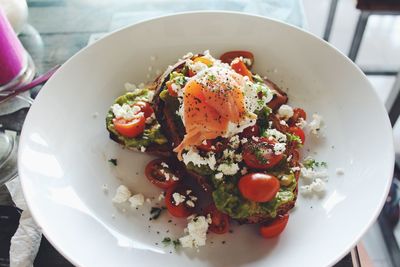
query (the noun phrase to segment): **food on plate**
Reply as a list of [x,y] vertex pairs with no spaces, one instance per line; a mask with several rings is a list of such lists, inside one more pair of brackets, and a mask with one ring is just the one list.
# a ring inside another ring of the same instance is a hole
[[[261,236],[268,238],[279,235],[284,229],[288,221],[288,212],[294,207],[297,196],[299,175],[302,167],[299,162],[300,154],[299,148],[307,141],[304,131],[306,112],[300,108],[292,108],[289,104],[287,95],[272,81],[251,71],[255,59],[252,53],[247,51],[232,51],[225,53],[217,60],[207,51],[202,54],[187,54],[174,65],[170,67],[150,85],[119,97],[111,107],[106,120],[107,128],[112,139],[126,147],[163,156],[148,163],[145,172],[146,176],[151,183],[165,191],[165,205],[171,215],[177,217],[189,217],[190,223],[195,224],[201,219],[203,229],[219,234],[227,233],[231,221],[249,224],[259,224]],[[181,241],[188,246],[197,246],[204,242],[187,236]],[[319,129],[319,117],[314,117],[315,123],[313,130]]]

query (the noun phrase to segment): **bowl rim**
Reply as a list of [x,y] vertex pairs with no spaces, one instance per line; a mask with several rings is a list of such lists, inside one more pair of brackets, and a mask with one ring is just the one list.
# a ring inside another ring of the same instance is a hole
[[[141,20],[125,26],[111,32],[107,33],[100,39],[84,47],[66,61],[60,67],[44,86],[44,89],[51,83],[64,68],[68,64],[81,54],[85,52],[111,36],[122,33],[130,28],[143,24],[150,23],[154,21],[163,20],[173,17],[192,15],[201,15],[214,14],[234,16],[243,16],[257,18],[262,20],[271,22],[290,29],[299,31],[303,34],[328,47],[349,64],[359,73],[363,80],[369,84],[372,89],[373,86],[359,66],[357,65],[344,54],[331,44],[314,34],[306,30],[295,25],[289,24],[283,21],[265,16],[245,12],[217,10],[200,10],[194,11],[177,12]],[[46,224],[42,222],[42,217],[35,213],[32,208],[34,205],[30,200],[30,195],[25,181],[30,178],[24,175],[21,169],[21,164],[18,167],[18,174],[20,178],[20,182],[27,207],[30,212],[33,219],[41,229],[42,233],[54,248],[73,265],[80,266],[76,259],[70,253],[66,252],[58,242],[49,235],[45,227],[41,227]],[[337,263],[347,255],[357,244],[362,237],[377,219],[385,203],[393,177],[394,169],[390,171],[390,176],[386,184],[385,191],[379,203],[373,212],[373,215],[365,225],[358,233],[354,239],[348,246],[341,249],[342,252],[335,257],[329,262],[328,266],[332,266]],[[395,162],[394,141],[393,136],[389,143],[391,155],[389,156],[390,164],[394,166]],[[387,129],[381,130],[392,130],[388,115],[383,103],[380,101],[379,109],[386,114],[385,118]],[[26,134],[27,130],[24,123],[21,133],[19,146],[24,146],[26,142]],[[18,160],[22,159],[22,149],[18,149]],[[37,98],[41,99],[42,92],[47,90],[40,90]],[[26,120],[31,118],[31,108],[27,115]],[[372,90],[374,97],[379,99],[377,92]],[[32,106],[35,107],[35,101]]]

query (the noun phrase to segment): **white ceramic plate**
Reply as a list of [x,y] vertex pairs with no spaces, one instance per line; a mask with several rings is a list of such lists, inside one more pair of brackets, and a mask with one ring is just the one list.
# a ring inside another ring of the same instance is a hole
[[[293,266],[324,266],[333,264],[351,249],[376,218],[383,205],[390,184],[394,157],[391,128],[384,108],[363,73],[344,56],[328,44],[301,30],[266,18],[234,13],[206,12],[174,15],[139,23],[114,33],[80,52],[66,63],[43,88],[30,111],[23,129],[19,151],[19,171],[26,199],[35,219],[53,245],[72,262],[81,266]],[[149,157],[122,149],[109,140],[105,128],[104,117],[114,98],[123,93],[123,84],[128,81],[137,84],[147,79],[148,67],[152,66],[152,78],[157,69],[164,69],[188,51],[201,52],[208,49],[217,57],[224,51],[241,49],[252,51],[256,59],[255,71],[270,78],[288,91],[291,105],[303,107],[310,114],[317,111],[325,118],[325,138],[309,139],[309,144],[317,159],[328,162],[330,175],[327,194],[322,198],[305,198],[300,196],[285,232],[278,239],[264,240],[257,235],[257,227],[249,226],[234,227],[234,233],[223,236],[210,235],[207,248],[175,251],[169,247],[164,248],[160,242],[165,236],[180,237],[186,221],[175,219],[168,224],[169,215],[165,214],[155,222],[148,222],[150,203],[137,211],[114,206],[111,201],[115,188],[121,183],[126,184],[135,192],[142,192],[148,196],[156,196],[159,192],[143,177],[143,168]],[[114,169],[106,160],[115,157],[120,161]],[[345,175],[337,176],[335,168],[344,168]],[[107,184],[111,192],[105,194],[102,190],[102,184]]]

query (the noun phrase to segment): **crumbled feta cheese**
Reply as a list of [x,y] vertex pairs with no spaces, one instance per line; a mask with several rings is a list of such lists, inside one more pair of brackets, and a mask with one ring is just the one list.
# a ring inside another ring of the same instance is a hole
[[313,170],[312,168],[308,168],[302,167],[301,170],[301,177],[307,179],[311,180],[320,178],[319,179],[328,177],[328,173],[327,173],[326,169],[318,170]]
[[191,162],[196,166],[201,167],[201,165],[208,165],[208,166],[211,170],[215,170],[216,161],[215,154],[210,152],[204,157],[200,156],[196,149],[195,150],[192,146],[187,152],[182,155],[185,165],[188,165],[190,161]]
[[202,216],[198,216],[190,221],[188,224],[187,229],[188,235],[179,238],[179,240],[183,247],[193,248],[194,247],[204,246],[206,243],[206,235],[208,228],[209,225],[207,220],[206,217]]
[[289,155],[287,158],[287,162],[290,162],[291,158],[292,160],[292,155]]
[[163,201],[161,200],[165,199],[165,196],[163,191],[161,194],[160,192],[160,195],[158,197],[158,201]]
[[296,167],[292,167],[291,170],[294,172],[299,171],[302,169],[298,166],[294,166]]
[[176,192],[172,194],[172,196],[174,200],[176,206],[180,205],[179,204],[184,202],[186,198],[185,196],[180,194]]
[[175,176],[175,175],[165,171],[164,169],[160,169],[160,173],[164,175],[165,176],[165,180],[168,181],[171,179],[174,181],[178,181],[179,179],[179,178]]
[[202,143],[203,145],[207,145],[207,140],[203,140]]
[[326,186],[324,181],[318,178],[311,183],[312,184],[301,186],[300,189],[303,194],[308,194],[315,193],[320,194],[325,192]]
[[117,188],[116,193],[112,200],[115,203],[121,203],[125,202],[131,197],[131,193],[129,189],[125,186],[123,185],[121,185]]
[[280,123],[282,125],[287,126],[287,124],[285,120],[280,120],[279,124]]
[[163,163],[162,161],[160,165],[165,168],[169,168],[168,164],[164,162]]
[[208,66],[202,62],[201,61],[191,62],[189,60],[189,67],[193,72],[198,73],[208,68]]
[[259,141],[259,137],[253,136],[252,135],[252,140],[257,141],[255,142]]
[[241,174],[243,175],[247,174],[248,171],[246,167],[243,167],[242,171],[241,169]]
[[141,152],[145,152],[146,151],[146,147],[142,146],[141,145],[140,150]]
[[276,141],[281,142],[286,142],[287,140],[287,139],[286,135],[279,131],[275,129],[267,129],[266,132],[265,132],[268,137],[273,137]]
[[242,144],[244,144],[248,142],[248,139],[246,138],[242,138],[241,141]]
[[275,155],[280,155],[284,153],[286,149],[286,143],[275,143],[273,148],[275,153]]
[[195,207],[195,205],[193,201],[191,200],[187,200],[186,202],[187,206],[191,207]]
[[190,195],[189,198],[193,201],[197,201],[197,197]]
[[153,113],[152,115],[146,118],[145,123],[147,124],[151,124],[155,119],[155,114]]
[[223,173],[219,172],[220,173],[215,174],[215,179],[219,180],[223,178]]
[[136,106],[136,105],[131,107],[131,106],[127,104],[123,104],[122,106],[118,104],[114,104],[111,108],[116,118],[122,118],[126,120],[132,120],[143,114],[141,111],[140,107]]
[[244,63],[249,66],[253,65],[252,64],[252,60],[248,58],[242,58],[243,63]]
[[342,168],[337,168],[336,170],[336,174],[339,175],[344,175],[344,169]]
[[191,52],[189,52],[183,56],[182,59],[187,59],[193,57],[194,54]]
[[136,194],[129,198],[130,206],[133,208],[139,207],[139,206],[143,205],[145,200],[143,194],[139,193],[141,194]]
[[293,116],[294,112],[293,113],[293,108],[291,106],[284,104],[283,106],[282,104],[278,110],[278,115],[279,117],[285,119],[283,120],[287,120]]
[[237,163],[233,163],[229,164],[225,163],[223,163],[218,166],[218,171],[220,171],[225,175],[232,175],[236,174],[239,170],[239,167]]
[[193,191],[191,190],[187,190],[186,193],[188,195]]
[[313,119],[308,125],[309,128],[312,134],[318,135],[318,131],[320,130],[322,122],[322,116],[321,116],[317,114],[314,114],[312,115]]

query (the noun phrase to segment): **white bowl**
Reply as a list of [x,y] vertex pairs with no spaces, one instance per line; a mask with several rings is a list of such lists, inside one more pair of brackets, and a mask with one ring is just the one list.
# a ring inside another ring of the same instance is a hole
[[[323,266],[334,264],[351,249],[374,221],[382,208],[391,181],[394,158],[391,129],[386,112],[365,76],[351,61],[327,43],[306,32],[279,22],[261,17],[227,12],[201,12],[174,15],[143,22],[115,32],[80,52],[63,65],[41,91],[30,111],[23,129],[19,151],[19,171],[26,199],[33,216],[51,243],[74,264],[82,266],[254,266]],[[216,56],[228,50],[249,50],[255,54],[255,71],[270,78],[288,91],[291,105],[305,108],[309,115],[316,111],[323,116],[325,122],[324,137],[317,139],[309,138],[308,145],[317,159],[328,162],[330,175],[326,196],[307,198],[300,196],[287,228],[279,238],[266,240],[259,237],[255,226],[236,226],[233,233],[220,236],[210,235],[208,245],[199,251],[182,249],[176,252],[170,247],[164,247],[160,242],[165,236],[176,237],[182,236],[185,220],[174,219],[177,225],[167,222],[169,217],[167,213],[155,222],[148,222],[150,203],[137,211],[114,206],[111,201],[115,188],[121,183],[126,184],[135,192],[142,192],[148,196],[156,196],[160,192],[147,182],[143,175],[144,166],[149,157],[122,149],[108,139],[104,118],[115,97],[123,93],[123,84],[128,81],[138,84],[147,79],[148,67],[152,66],[152,77],[157,69],[163,70],[188,51],[201,52],[208,49]],[[114,157],[118,158],[119,165],[115,168],[106,161]],[[336,175],[335,168],[344,168],[344,176]],[[108,184],[109,194],[102,192],[102,184]]]

